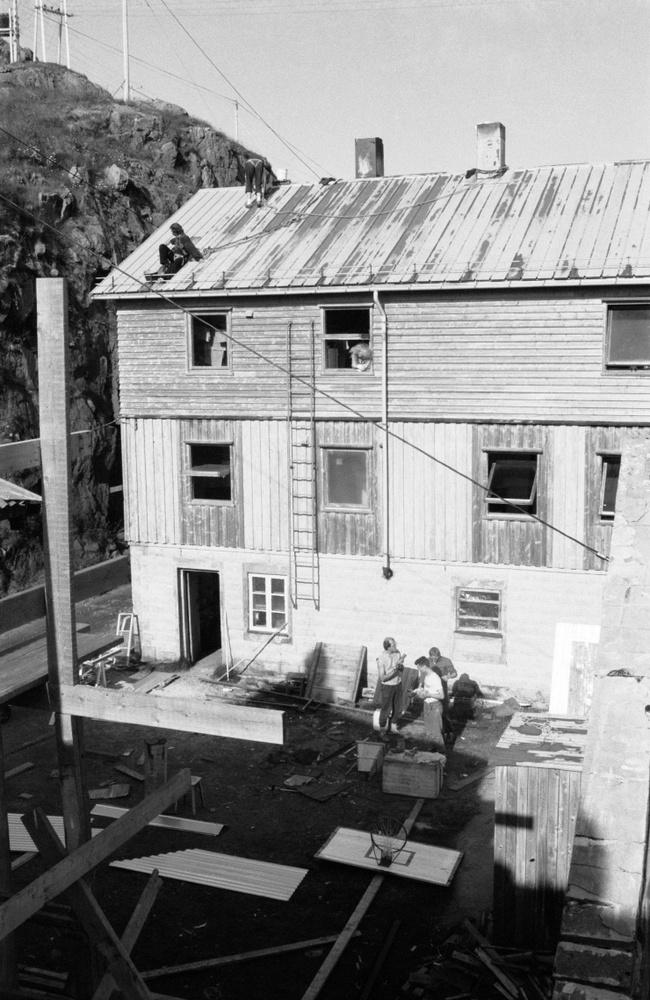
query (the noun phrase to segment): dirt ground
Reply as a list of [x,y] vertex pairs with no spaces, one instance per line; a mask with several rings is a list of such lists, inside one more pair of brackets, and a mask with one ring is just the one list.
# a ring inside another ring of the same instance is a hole
[[[287,742],[283,748],[212,737],[89,721],[85,725],[87,783],[92,789],[108,781],[130,781],[114,769],[117,762],[137,769],[145,739],[166,736],[170,772],[185,766],[202,779],[206,805],[197,807],[197,818],[226,824],[218,839],[148,827],[127,844],[115,857],[134,857],[192,847],[309,869],[290,901],[284,902],[166,879],[132,956],[139,969],[144,970],[281,945],[341,932],[373,877],[363,870],[314,859],[315,853],[339,825],[369,831],[383,814],[404,821],[416,799],[382,793],[380,777],[357,772],[356,747],[318,763],[315,756],[325,757],[373,732],[370,705],[363,710],[287,708]],[[493,771],[484,773],[507,719],[492,719],[485,713],[460,731],[447,760],[445,785],[439,798],[425,800],[410,839],[463,852],[463,859],[450,887],[443,888],[387,876],[346,951],[320,993],[322,1000],[359,997],[389,931],[399,921],[395,939],[370,996],[376,1000],[395,1000],[410,971],[431,954],[442,931],[466,916],[478,918],[492,907]],[[254,997],[300,1000],[328,952],[320,947],[149,981],[152,990],[188,1000],[249,1000]],[[40,804],[49,814],[61,814],[54,736],[26,747],[22,746],[48,732],[49,709],[42,689],[13,704],[11,718],[2,727],[6,770],[29,760],[36,766],[7,781],[8,809],[15,813]],[[63,972],[85,963],[83,941],[67,931],[32,920],[17,933],[20,964]],[[116,929],[122,932],[148,876],[104,865],[97,870],[94,892]],[[127,587],[77,607],[77,618],[99,629],[129,607]],[[283,785],[295,773],[312,776],[311,787],[338,792],[326,801],[315,801]],[[43,870],[39,857],[15,871],[15,889],[27,884]],[[178,695],[211,691],[210,686],[185,676],[168,689]],[[142,799],[142,783],[131,781],[130,795],[113,803],[129,807]],[[454,792],[447,784],[473,775],[483,776]],[[408,727],[407,748],[418,744],[417,725]],[[178,813],[190,816],[189,803],[182,803]]]

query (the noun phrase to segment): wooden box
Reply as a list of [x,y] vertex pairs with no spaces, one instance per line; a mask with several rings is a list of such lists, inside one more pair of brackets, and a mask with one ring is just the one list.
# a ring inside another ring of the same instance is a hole
[[417,751],[419,752],[389,752],[384,759],[382,778],[382,789],[385,793],[427,798],[436,798],[441,792],[446,756],[436,752]]
[[357,768],[359,772],[366,772],[373,773],[381,769],[384,756],[384,745],[381,743],[367,742],[357,742]]

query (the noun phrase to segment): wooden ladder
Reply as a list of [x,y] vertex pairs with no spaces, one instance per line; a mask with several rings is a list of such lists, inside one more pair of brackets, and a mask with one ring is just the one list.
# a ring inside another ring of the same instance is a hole
[[132,613],[125,613],[119,612],[118,616],[116,630],[116,636],[126,636],[126,662],[129,662],[133,646],[134,638],[137,639],[138,648],[137,652],[141,654],[140,635],[138,616]]
[[317,610],[320,600],[320,585],[318,541],[317,480],[317,465],[315,419],[315,401],[314,322],[311,321],[308,343],[301,340],[297,350],[291,321],[287,330],[288,413],[289,505],[290,589],[291,600],[294,607],[301,601],[310,601]]

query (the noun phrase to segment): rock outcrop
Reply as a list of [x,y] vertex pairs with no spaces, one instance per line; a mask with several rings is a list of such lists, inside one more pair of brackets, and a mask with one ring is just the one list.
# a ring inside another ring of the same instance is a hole
[[[201,186],[233,186],[243,182],[243,163],[249,151],[210,126],[192,118],[181,108],[161,102],[121,103],[83,76],[58,65],[27,61],[8,65],[6,45],[0,42],[0,443],[38,437],[35,278],[62,275],[68,280],[72,384],[71,415],[73,429],[93,428],[92,445],[75,464],[73,524],[77,567],[108,557],[122,545],[120,512],[110,488],[121,482],[119,443],[115,326],[112,307],[91,301],[89,293],[99,277],[124,258]],[[0,513],[0,594],[35,582],[41,562],[34,553],[33,516],[23,524],[11,523]],[[14,478],[39,493],[40,470],[31,469]]]

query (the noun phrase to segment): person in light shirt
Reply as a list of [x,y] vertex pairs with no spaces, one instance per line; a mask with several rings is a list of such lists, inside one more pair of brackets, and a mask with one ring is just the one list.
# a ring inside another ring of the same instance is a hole
[[383,651],[377,659],[377,665],[378,685],[376,694],[379,711],[378,725],[381,732],[387,734],[390,729],[392,718],[398,714],[399,708],[401,680],[405,655],[400,653],[397,648],[395,638],[388,637],[383,640]]
[[443,716],[444,692],[441,678],[427,660],[422,666],[421,683],[414,693],[415,697],[421,699],[423,703],[423,720],[425,733],[436,749],[444,752],[445,746],[443,727]]

